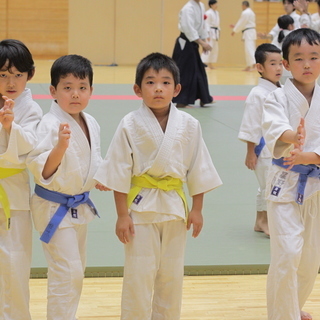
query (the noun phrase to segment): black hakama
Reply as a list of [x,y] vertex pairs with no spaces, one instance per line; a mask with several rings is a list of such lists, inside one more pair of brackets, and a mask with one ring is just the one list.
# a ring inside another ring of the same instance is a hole
[[[182,32],[177,39],[175,45],[172,58],[176,63],[180,71],[180,81],[182,88],[178,96],[173,99],[173,102],[185,105],[194,104],[197,99],[200,99],[201,104],[207,104],[212,103],[213,99],[209,92],[208,83],[205,67],[201,59],[199,52],[199,45],[195,42],[190,42]],[[184,48],[182,50],[179,41],[180,38],[186,41]]]

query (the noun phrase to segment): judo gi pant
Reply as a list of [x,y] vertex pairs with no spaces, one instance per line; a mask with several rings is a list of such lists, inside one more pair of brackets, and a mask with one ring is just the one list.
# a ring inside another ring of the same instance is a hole
[[48,289],[47,320],[74,320],[75,318],[82,290],[84,274],[86,262],[86,250],[87,228],[87,224],[83,224],[72,227],[57,229],[57,230],[48,244],[42,242],[42,244],[48,265]]
[[209,42],[208,42],[209,44],[212,48],[212,50],[206,53],[202,53],[201,56],[202,61],[205,63],[216,63],[217,61],[219,48],[219,44],[218,40],[217,40],[210,38]]
[[31,318],[29,311],[29,284],[32,248],[32,222],[30,212],[28,211],[11,210],[11,227],[8,231],[6,228],[6,221],[3,209],[0,209],[0,320],[30,320]]
[[246,66],[250,66],[255,65],[256,61],[255,60],[255,55],[256,45],[255,40],[249,39],[244,39],[244,48],[245,52]]
[[254,171],[256,175],[258,182],[259,186],[256,198],[256,210],[259,211],[267,211],[266,190],[266,183],[268,172],[271,162],[271,158],[263,158],[259,157]]
[[318,273],[320,261],[320,193],[318,192],[310,198],[304,201],[304,205],[299,205],[295,202],[279,203],[268,201],[268,220],[270,233],[271,261],[268,273],[267,282],[267,298],[268,320],[301,320],[300,311],[303,307],[313,288],[314,283]]
[[125,261],[121,311],[121,320],[179,320],[181,310],[182,290],[184,271],[184,257],[186,238],[186,226],[183,220],[175,220],[166,222],[135,225],[135,235],[125,247]]

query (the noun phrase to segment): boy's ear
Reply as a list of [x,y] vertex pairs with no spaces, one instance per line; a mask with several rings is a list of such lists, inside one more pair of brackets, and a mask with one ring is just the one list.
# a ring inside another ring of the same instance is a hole
[[283,62],[283,66],[284,66],[286,70],[290,71],[290,66],[288,60],[283,59],[282,64]]
[[136,84],[134,84],[133,89],[135,93],[138,97],[142,97],[142,95],[141,88]]
[[35,73],[35,68],[33,68],[32,72],[31,70],[31,75],[27,77],[29,78],[27,79],[28,81],[32,79]]
[[179,96],[177,95],[180,93],[182,86],[181,88],[181,84],[177,84],[175,88],[173,97]]
[[256,66],[257,71],[260,73],[264,72],[264,68],[262,64],[261,63],[257,63]]
[[56,91],[55,87],[51,85],[50,86],[49,88],[51,96],[55,99]]

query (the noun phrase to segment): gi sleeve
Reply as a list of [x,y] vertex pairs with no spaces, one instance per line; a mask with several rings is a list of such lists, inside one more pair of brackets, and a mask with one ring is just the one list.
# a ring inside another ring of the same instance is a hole
[[129,134],[127,128],[126,119],[122,119],[115,133],[107,152],[106,156],[94,177],[95,180],[107,187],[113,190],[124,193],[128,193],[130,191],[131,183],[132,172],[133,162],[132,151]]
[[222,182],[213,164],[211,157],[203,139],[202,134],[201,127],[198,121],[196,121],[196,125],[193,131],[193,138],[190,142],[189,150],[193,153],[190,164],[187,174],[187,179],[186,183],[191,197],[197,194],[209,192],[222,184]]
[[37,103],[33,102],[29,108],[24,108],[26,109],[22,119],[19,122],[19,124],[14,121],[13,120],[10,135],[1,127],[0,134],[0,158],[8,161],[12,163],[17,165],[22,164],[25,162],[27,154],[36,146],[38,141],[36,131],[37,126],[42,116],[42,111]]
[[251,142],[257,144],[259,144],[262,134],[261,121],[262,123],[262,110],[264,102],[264,99],[254,87],[249,94],[245,102],[245,107],[243,116],[238,136],[239,139],[245,142]]
[[279,99],[274,92],[273,92],[268,95],[263,108],[262,125],[263,135],[267,146],[270,152],[274,158],[280,158],[285,156],[289,156],[290,152],[292,149],[292,144],[283,142],[278,140],[283,133],[288,130],[293,130],[292,126],[290,125],[289,120],[285,112],[284,107],[284,102]]

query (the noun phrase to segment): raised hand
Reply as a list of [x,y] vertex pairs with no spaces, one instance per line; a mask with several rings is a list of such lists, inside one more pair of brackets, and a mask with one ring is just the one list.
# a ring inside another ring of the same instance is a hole
[[4,105],[0,110],[0,123],[1,123],[3,128],[9,133],[10,133],[12,125],[12,123],[14,119],[14,114],[13,110],[14,104],[15,104],[13,100],[8,98],[7,96],[2,96],[2,97],[4,101]]
[[71,137],[71,132],[70,127],[68,123],[61,123],[59,127],[58,138],[58,147],[60,148],[67,149],[69,145],[70,135]]

